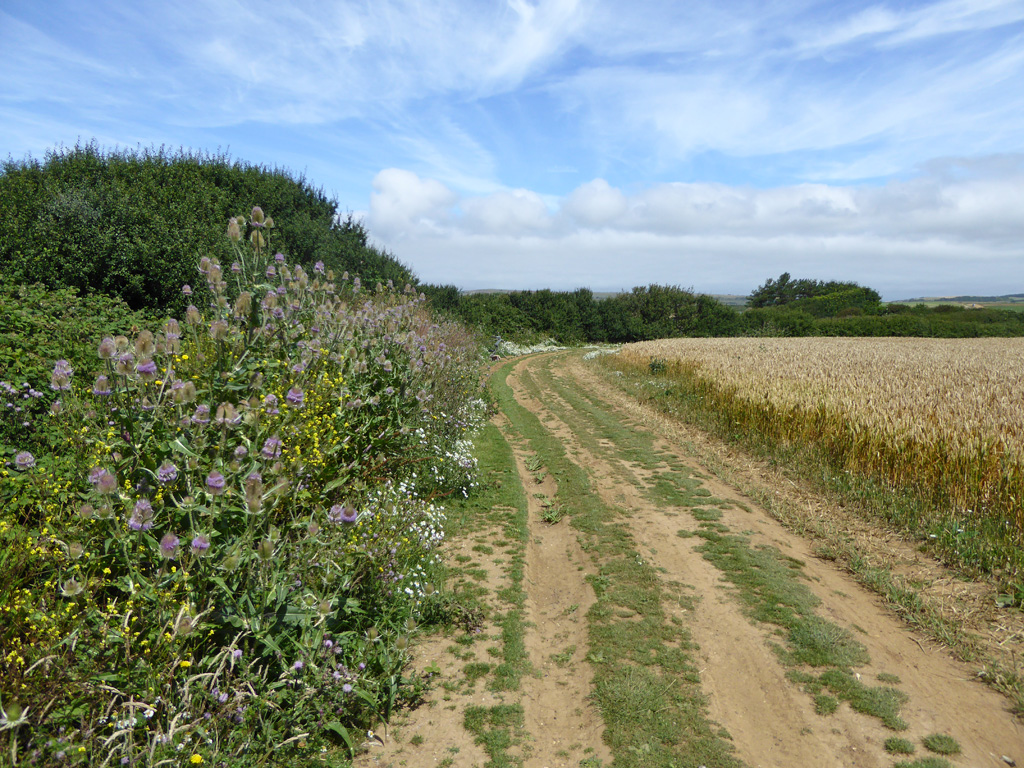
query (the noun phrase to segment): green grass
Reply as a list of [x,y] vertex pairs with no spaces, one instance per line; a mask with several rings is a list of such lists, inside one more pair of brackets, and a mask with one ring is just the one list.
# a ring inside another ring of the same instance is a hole
[[894,764],[893,768],[952,768],[952,764],[943,758],[928,756],[909,762],[901,762]]
[[916,749],[914,744],[908,740],[900,737],[893,736],[885,740],[884,747],[887,753],[894,754],[910,755],[914,753]]
[[922,739],[922,744],[927,750],[937,754],[946,755],[950,755],[959,754],[961,750],[959,743],[951,736],[937,733],[928,735]]
[[522,765],[522,759],[508,753],[511,748],[521,743],[524,735],[524,712],[522,706],[517,704],[500,704],[491,707],[471,706],[466,709],[463,724],[467,731],[474,734],[476,743],[480,745],[490,758],[485,768],[515,768]]

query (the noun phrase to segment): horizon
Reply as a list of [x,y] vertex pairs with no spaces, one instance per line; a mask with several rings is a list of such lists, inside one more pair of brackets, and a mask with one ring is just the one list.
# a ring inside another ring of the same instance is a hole
[[233,159],[299,173],[366,224],[372,242],[397,257],[427,283],[458,285],[464,291],[502,284],[513,290],[569,290],[586,285],[599,293],[653,283],[690,286],[702,293],[744,295],[783,271],[805,279],[849,281],[872,287],[888,301],[929,296],[996,296],[1024,285],[1024,0],[954,0],[864,3],[793,0],[777,4],[644,1],[626,16],[608,0],[520,0],[442,3],[326,1],[313,10],[297,3],[182,2],[171,15],[153,2],[10,0],[0,12],[0,122],[0,154],[16,161],[92,140],[105,151],[166,146],[229,154]]

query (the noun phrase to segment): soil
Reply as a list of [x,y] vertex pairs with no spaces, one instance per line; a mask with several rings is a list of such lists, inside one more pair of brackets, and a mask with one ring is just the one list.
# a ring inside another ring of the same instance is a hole
[[[637,403],[575,352],[522,358],[508,379],[518,402],[538,416],[542,425],[561,441],[569,458],[587,470],[600,497],[624,512],[638,548],[669,584],[683,584],[700,599],[671,607],[692,633],[709,717],[729,732],[738,758],[752,768],[818,766],[885,768],[899,761],[880,746],[894,732],[844,705],[828,717],[815,713],[812,697],[788,680],[768,629],[751,621],[719,571],[694,549],[702,540],[676,535],[698,525],[692,517],[652,501],[641,491],[647,470],[625,459],[609,440],[583,440],[570,408],[553,389],[530,395],[523,376],[536,366],[548,366],[557,380],[598,400],[633,430],[651,434],[655,450],[688,468],[714,497],[730,502],[720,522],[750,536],[752,546],[768,545],[803,563],[808,586],[821,601],[820,615],[854,633],[870,654],[870,663],[856,670],[870,685],[895,674],[909,699],[901,712],[910,727],[897,735],[918,744],[926,734],[949,733],[960,743],[962,754],[947,757],[955,767],[1024,765],[1024,723],[1010,712],[1010,700],[979,680],[985,661],[963,662],[939,642],[907,623],[899,610],[863,586],[836,561],[821,557],[823,537],[844,537],[868,561],[890,570],[901,583],[915,586],[924,601],[942,614],[955,616],[982,659],[994,658],[1006,669],[1020,663],[1024,625],[1019,610],[998,609],[990,585],[966,581],[890,531],[806,487],[783,472]],[[570,525],[543,520],[558,487],[550,476],[529,468],[527,445],[503,421],[530,504],[524,580],[527,652],[535,674],[522,677],[521,691],[494,693],[482,687],[454,692],[435,686],[425,705],[405,715],[356,762],[356,766],[486,766],[489,758],[462,725],[466,706],[513,702],[523,706],[524,742],[510,753],[526,768],[613,764],[613,757],[602,739],[603,722],[591,701],[585,613],[595,598],[586,578],[595,568]],[[420,670],[443,658],[441,680],[461,680],[465,663],[488,660],[488,649],[500,640],[498,627],[483,627],[488,641],[472,645],[473,658],[452,660],[449,637],[418,645],[413,662]],[[507,576],[501,567],[487,569],[495,593]],[[450,554],[471,551],[472,542],[450,542]]]

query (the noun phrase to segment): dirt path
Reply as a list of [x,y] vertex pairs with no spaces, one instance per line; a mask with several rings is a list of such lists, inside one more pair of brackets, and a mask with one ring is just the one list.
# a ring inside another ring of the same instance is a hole
[[[961,753],[945,756],[953,766],[1005,766],[1024,759],[1024,727],[1008,710],[1008,700],[978,681],[976,672],[909,628],[895,613],[832,562],[817,556],[819,544],[792,533],[750,498],[699,463],[678,430],[639,408],[602,380],[575,352],[519,360],[507,380],[517,402],[537,417],[544,433],[557,439],[568,461],[585,472],[599,501],[614,511],[640,557],[648,562],[671,600],[662,600],[666,615],[690,640],[706,718],[731,741],[734,758],[751,767],[837,766],[887,767],[929,754],[920,745],[928,734],[949,734],[959,743]],[[430,704],[411,713],[399,726],[400,738],[375,747],[360,764],[426,766],[522,765],[528,767],[646,765],[637,748],[613,754],[593,693],[592,630],[586,618],[596,600],[591,580],[602,572],[603,559],[592,551],[589,538],[571,524],[574,500],[560,497],[558,482],[510,420],[502,428],[514,450],[518,476],[528,500],[528,534],[523,554],[525,648],[532,671],[515,691],[435,689]],[[750,552],[771,552],[788,561],[819,603],[817,616],[849,632],[866,650],[869,661],[856,667],[856,679],[875,687],[894,681],[907,699],[899,712],[907,727],[895,734],[917,745],[914,756],[899,758],[882,748],[894,731],[843,702],[830,715],[816,712],[816,699],[793,680],[794,667],[778,649],[784,643],[778,627],[754,620],[737,587],[705,554],[703,542],[713,535],[740,536]],[[523,715],[504,762],[483,751],[463,726],[466,707],[513,703]],[[443,654],[448,638],[420,648],[416,661],[422,668]],[[501,633],[493,626],[484,630],[489,642],[475,647],[472,659],[484,660]],[[486,569],[496,595],[508,571]],[[463,674],[468,658],[445,673],[453,680]],[[493,530],[473,539],[479,542],[499,537]],[[473,551],[465,541],[452,551]]]

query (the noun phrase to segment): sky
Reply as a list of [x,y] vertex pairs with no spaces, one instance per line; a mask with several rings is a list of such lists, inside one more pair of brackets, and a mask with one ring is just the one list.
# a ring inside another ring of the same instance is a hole
[[959,0],[867,2],[796,0],[397,0],[348,1],[182,0],[0,0],[0,157],[43,159],[47,151],[93,141],[106,150],[160,147],[227,153],[236,160],[300,174],[366,223],[372,241],[412,268],[421,280],[464,288],[624,290],[656,282],[716,294],[744,294],[785,271],[797,278],[855,281],[881,291],[883,298],[1024,293],[1024,0]]

